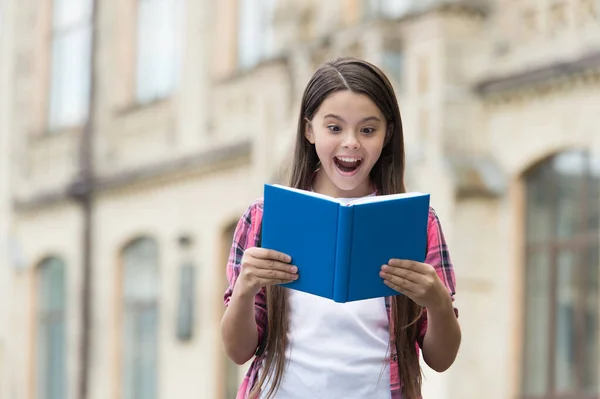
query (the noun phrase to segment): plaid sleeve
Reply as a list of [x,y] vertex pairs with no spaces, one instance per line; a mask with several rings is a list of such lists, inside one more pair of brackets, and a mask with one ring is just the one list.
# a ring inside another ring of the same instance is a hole
[[[241,264],[242,258],[246,249],[257,245],[259,228],[262,221],[262,202],[255,202],[246,210],[238,222],[233,236],[233,240],[226,269],[226,274],[229,284],[224,295],[224,304],[228,307],[235,284],[241,272]],[[266,297],[266,293],[264,288],[255,296],[255,316],[257,325],[259,344],[263,341],[264,334],[266,330],[267,320]]]
[[[434,209],[430,207],[428,229],[428,246],[426,258],[424,263],[428,264],[434,267],[439,277],[446,287],[452,300],[454,300],[456,281],[453,266],[444,236],[440,221]],[[419,329],[418,344],[422,347],[424,337],[427,330],[427,313],[425,308],[419,320]],[[458,317],[458,309],[454,308],[455,315]]]

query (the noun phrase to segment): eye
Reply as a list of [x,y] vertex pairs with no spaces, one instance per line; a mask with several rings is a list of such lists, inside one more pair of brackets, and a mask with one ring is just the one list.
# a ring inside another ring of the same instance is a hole
[[373,134],[371,133],[375,132],[375,129],[370,127],[366,127],[362,129],[361,132],[368,135],[369,134]]
[[331,132],[335,132],[336,133],[341,131],[341,128],[339,126],[335,125],[329,125],[328,128]]

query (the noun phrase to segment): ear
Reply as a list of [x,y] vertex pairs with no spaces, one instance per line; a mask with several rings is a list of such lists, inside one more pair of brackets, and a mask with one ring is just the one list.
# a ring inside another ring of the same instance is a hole
[[305,130],[304,134],[306,138],[311,144],[315,144],[314,135],[311,122],[306,119],[305,122]]

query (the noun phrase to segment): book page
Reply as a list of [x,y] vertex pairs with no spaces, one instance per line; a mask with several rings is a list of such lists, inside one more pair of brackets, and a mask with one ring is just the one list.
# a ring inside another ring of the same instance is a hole
[[309,191],[281,185],[277,184],[274,184],[271,186],[275,187],[306,195],[315,197],[335,202],[340,202],[335,198],[322,194],[313,191]]
[[275,187],[306,195],[338,203],[342,205],[349,206],[370,203],[387,201],[402,198],[406,198],[424,195],[423,193],[417,192],[413,192],[397,194],[383,195],[370,195],[365,197],[352,199],[344,198],[337,198],[311,191],[299,189],[278,184],[271,184]]
[[395,194],[375,196],[361,198],[351,201],[347,206],[357,205],[367,203],[371,203],[380,202],[398,199],[414,197],[418,196],[427,195],[419,192],[410,192],[408,193]]

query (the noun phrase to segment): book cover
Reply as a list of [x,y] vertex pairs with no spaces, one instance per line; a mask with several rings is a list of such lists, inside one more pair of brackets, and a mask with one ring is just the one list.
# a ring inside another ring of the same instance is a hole
[[292,257],[292,263],[298,267],[299,279],[282,286],[331,299],[337,302],[347,302],[399,294],[384,284],[379,272],[382,265],[392,258],[407,259],[421,262],[425,259],[427,248],[427,229],[430,195],[421,193],[412,193],[366,197],[347,202],[313,192],[277,185],[266,184],[264,188],[264,208],[262,232],[262,246],[288,254]]

